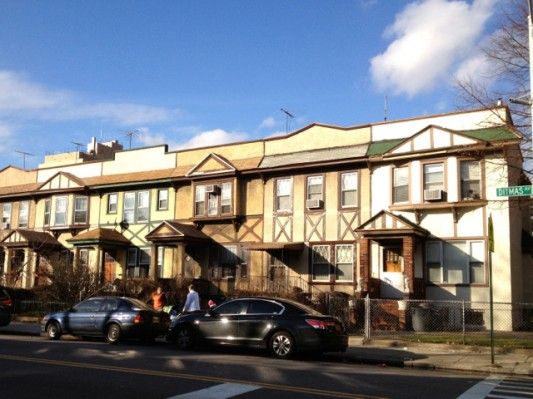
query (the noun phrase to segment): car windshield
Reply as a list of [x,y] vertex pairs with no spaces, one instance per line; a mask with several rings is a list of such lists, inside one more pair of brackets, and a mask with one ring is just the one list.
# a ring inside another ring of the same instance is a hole
[[140,310],[152,310],[152,308],[148,305],[140,300],[133,298],[128,298],[128,301],[136,308]]

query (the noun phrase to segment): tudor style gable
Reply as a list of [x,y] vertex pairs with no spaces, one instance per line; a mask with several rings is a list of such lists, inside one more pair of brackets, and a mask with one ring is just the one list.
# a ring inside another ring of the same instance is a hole
[[63,172],[59,172],[40,185],[39,191],[65,190],[73,189],[77,189],[84,188],[85,184],[84,184],[83,180],[69,173]]
[[235,166],[229,161],[223,157],[214,153],[211,153],[194,166],[186,175],[187,177],[206,176],[231,173],[232,174],[236,172]]

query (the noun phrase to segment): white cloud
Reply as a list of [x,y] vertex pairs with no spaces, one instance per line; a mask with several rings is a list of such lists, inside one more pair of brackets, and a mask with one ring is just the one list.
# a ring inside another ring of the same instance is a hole
[[213,130],[205,131],[198,134],[194,136],[187,141],[178,143],[177,146],[178,149],[192,148],[218,145],[247,140],[248,136],[244,133],[236,132],[228,132],[222,129],[215,129]]
[[59,121],[70,120],[97,119],[124,126],[172,121],[181,116],[181,110],[131,103],[111,102],[101,103],[88,101],[73,93],[65,90],[53,90],[31,81],[21,74],[9,71],[0,71],[0,115],[13,116],[26,119],[49,120]]
[[410,3],[396,18],[393,24],[387,28],[385,35],[394,39],[385,52],[372,58],[370,70],[374,82],[380,91],[391,91],[395,94],[405,94],[412,96],[431,89],[441,79],[445,78],[454,64],[464,59],[475,44],[493,10],[495,0],[475,0],[470,4],[463,0],[424,0]]
[[259,126],[259,129],[270,129],[274,127],[276,125],[276,121],[274,117],[271,116],[264,119]]
[[14,134],[12,128],[8,125],[1,122],[0,123],[0,153],[5,153],[12,150],[13,149],[11,143]]

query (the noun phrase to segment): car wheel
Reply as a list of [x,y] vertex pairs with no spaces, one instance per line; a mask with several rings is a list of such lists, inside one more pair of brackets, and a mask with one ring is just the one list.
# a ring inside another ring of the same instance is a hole
[[57,340],[60,338],[61,334],[61,329],[59,323],[55,321],[51,321],[48,325],[46,329],[47,334],[49,339],[53,340]]
[[290,333],[286,331],[279,331],[273,335],[270,339],[269,343],[269,347],[270,351],[274,357],[281,358],[288,358],[292,356],[295,350],[295,346],[294,339]]
[[121,330],[119,325],[114,323],[108,326],[106,333],[106,341],[110,344],[114,344],[118,343],[121,337]]
[[182,350],[186,350],[191,349],[194,345],[194,335],[192,329],[189,327],[185,326],[179,328],[176,333],[176,342],[178,349]]

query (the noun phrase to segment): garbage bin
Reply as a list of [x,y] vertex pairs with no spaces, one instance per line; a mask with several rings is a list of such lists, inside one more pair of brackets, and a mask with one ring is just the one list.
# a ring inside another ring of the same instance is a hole
[[431,321],[431,310],[429,307],[420,305],[412,308],[412,324],[413,330],[417,332],[421,332],[428,331],[430,327]]

